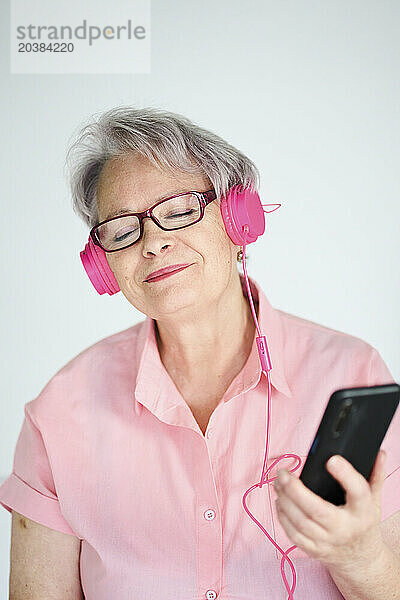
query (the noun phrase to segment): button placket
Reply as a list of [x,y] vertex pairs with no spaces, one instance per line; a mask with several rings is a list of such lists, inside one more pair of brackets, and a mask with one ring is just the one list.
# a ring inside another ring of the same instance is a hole
[[[198,512],[197,540],[198,544],[198,589],[201,598],[212,600],[216,599],[218,595],[217,591],[221,585],[222,567],[222,529],[219,517],[220,509],[217,494],[217,489],[213,469],[213,459],[218,460],[218,455],[214,457],[210,447],[207,443],[203,448],[204,453],[203,460],[196,461],[196,489]],[[204,436],[207,438],[211,427],[210,421]]]

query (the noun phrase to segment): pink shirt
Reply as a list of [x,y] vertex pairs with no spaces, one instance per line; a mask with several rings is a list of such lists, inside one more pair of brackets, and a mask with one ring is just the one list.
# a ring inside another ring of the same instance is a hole
[[[15,450],[12,473],[0,487],[0,503],[50,528],[81,538],[80,568],[82,587],[87,600],[199,600],[204,599],[235,600],[286,600],[287,594],[280,571],[281,555],[245,512],[241,503],[244,492],[260,479],[265,449],[267,393],[267,379],[261,374],[255,339],[246,365],[232,383],[212,415],[205,436],[161,362],[155,338],[154,321],[148,316],[143,322],[101,340],[79,354],[57,372],[38,395],[25,405],[25,416]],[[272,390],[269,463],[284,453],[296,453],[304,461],[331,393],[338,388],[394,382],[392,376],[377,350],[363,340],[273,308],[255,280],[250,278],[254,299],[259,298],[259,322],[268,342],[273,368],[271,372]],[[290,553],[298,577],[295,595],[296,600],[342,599],[325,566],[297,548]],[[400,413],[398,409],[382,444],[387,452],[382,521],[400,509]],[[248,508],[284,550],[293,545],[277,518],[273,485],[253,490],[247,497]],[[281,461],[277,468],[292,468],[295,463],[292,458]],[[287,581],[292,582],[291,570],[286,562]],[[241,274],[242,289],[247,291]]]

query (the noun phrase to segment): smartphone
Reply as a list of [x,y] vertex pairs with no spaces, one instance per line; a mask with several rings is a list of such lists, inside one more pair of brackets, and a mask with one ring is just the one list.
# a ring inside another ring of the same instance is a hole
[[310,449],[299,478],[307,487],[324,499],[338,506],[346,503],[344,490],[328,471],[325,465],[328,459],[335,454],[343,456],[358,471],[368,480],[371,474],[375,460],[392,419],[398,406],[400,398],[400,386],[396,383],[381,385],[350,388],[336,390],[331,396]]

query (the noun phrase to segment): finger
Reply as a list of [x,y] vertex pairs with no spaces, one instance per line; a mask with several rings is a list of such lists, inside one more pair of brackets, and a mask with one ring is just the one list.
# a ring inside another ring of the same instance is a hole
[[326,530],[331,529],[337,508],[331,503],[325,500],[305,486],[301,480],[293,475],[289,474],[290,479],[286,484],[282,485],[280,493],[285,494],[310,518]]
[[369,485],[367,481],[353,466],[350,462],[340,455],[335,455],[327,461],[326,466],[329,473],[336,479],[346,492],[346,504],[355,507],[361,503],[365,502],[366,495],[370,492]]
[[314,540],[325,541],[327,538],[327,531],[303,511],[288,495],[283,493],[284,494],[279,494],[276,504],[277,510],[279,509],[290,521],[294,528],[310,539]]
[[374,464],[373,469],[369,478],[369,483],[372,494],[379,504],[381,501],[381,493],[383,484],[386,476],[385,469],[386,452],[382,449],[380,449],[375,460]]
[[277,502],[277,510],[279,519],[287,535],[292,542],[299,547],[305,551],[310,553],[310,556],[317,549],[313,541],[295,528],[295,527],[285,513],[280,510],[279,506],[279,502]]

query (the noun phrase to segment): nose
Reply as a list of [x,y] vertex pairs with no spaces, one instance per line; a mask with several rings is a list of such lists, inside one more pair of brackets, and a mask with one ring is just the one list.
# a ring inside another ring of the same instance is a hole
[[172,232],[163,230],[149,217],[145,217],[143,221],[143,232],[141,241],[142,243],[142,251],[144,256],[148,255],[148,253],[157,254],[165,249],[164,248],[172,244]]

